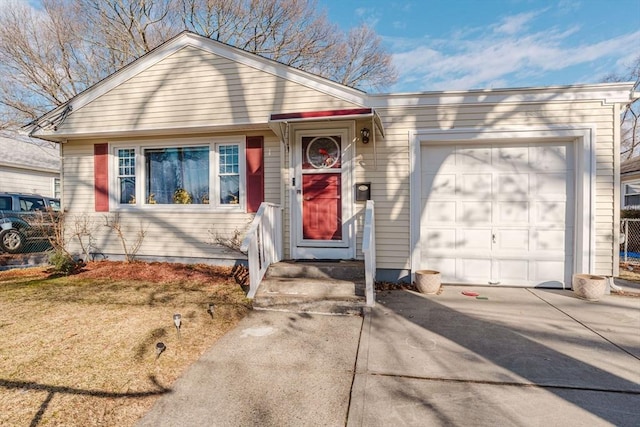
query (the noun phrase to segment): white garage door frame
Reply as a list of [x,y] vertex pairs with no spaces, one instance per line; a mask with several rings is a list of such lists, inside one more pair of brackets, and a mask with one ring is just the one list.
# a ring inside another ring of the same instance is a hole
[[409,133],[411,174],[410,182],[411,206],[411,234],[410,241],[412,282],[416,270],[420,269],[421,251],[420,240],[421,196],[422,192],[421,183],[421,150],[423,146],[449,144],[472,144],[509,142],[518,143],[553,141],[573,142],[575,157],[575,211],[574,228],[575,232],[572,273],[593,273],[595,266],[595,203],[596,169],[595,143],[596,125],[570,126],[551,126],[483,129],[473,128],[416,130]]

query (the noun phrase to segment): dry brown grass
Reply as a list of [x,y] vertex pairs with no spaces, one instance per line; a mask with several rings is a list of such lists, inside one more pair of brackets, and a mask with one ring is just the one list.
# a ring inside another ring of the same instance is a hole
[[[0,272],[0,337],[0,425],[126,426],[134,424],[152,405],[157,398],[169,390],[176,378],[210,346],[246,314],[250,306],[242,290],[231,277],[230,269],[205,266],[191,266],[160,264],[98,262],[89,264],[83,273],[68,277],[52,277],[41,268]],[[171,317],[174,313],[181,313],[183,322],[179,338]],[[157,358],[154,346],[159,341],[166,343],[166,351]],[[206,311],[209,301],[217,304],[213,320]]]

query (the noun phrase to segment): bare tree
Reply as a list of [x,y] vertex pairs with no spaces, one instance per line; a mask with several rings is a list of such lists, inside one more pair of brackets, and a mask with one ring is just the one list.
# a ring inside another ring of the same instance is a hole
[[396,77],[389,54],[383,49],[379,38],[371,28],[363,26],[345,34],[327,19],[326,13],[318,9],[315,0],[42,0],[42,10],[34,10],[23,0],[3,0],[0,11],[0,93],[0,126],[23,124],[62,104],[85,89],[184,30],[189,30],[219,41],[360,89],[379,88],[393,83]]
[[43,9],[39,13],[22,1],[9,0],[0,10],[0,72],[3,76],[0,80],[0,104],[4,106],[2,120],[4,124],[33,119],[50,109],[63,103],[102,76],[100,71],[93,68],[94,64],[77,34],[83,31],[83,20],[74,6],[65,1],[42,0]]
[[[640,155],[640,99],[636,99],[624,106],[621,117],[621,159],[624,160]],[[640,87],[640,55],[638,55],[627,69],[627,72],[623,74],[612,74],[605,77],[604,81],[612,82],[635,81],[634,90],[637,91]]]
[[379,89],[386,86],[397,79],[397,74],[391,62],[391,56],[386,53],[381,45],[381,41],[372,28],[366,25],[362,25],[349,31],[346,40],[342,41],[342,46],[340,50],[342,57],[336,57],[334,72],[331,78],[347,86],[356,87],[368,87]]
[[90,25],[90,38],[84,39],[102,58],[108,66],[109,74],[148,52],[178,32],[179,28],[173,20],[172,8],[173,0],[74,0],[77,5],[84,10],[84,17]]

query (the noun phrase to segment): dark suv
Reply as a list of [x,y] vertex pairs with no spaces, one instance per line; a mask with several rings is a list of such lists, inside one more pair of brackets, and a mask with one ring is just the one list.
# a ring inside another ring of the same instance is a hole
[[53,222],[57,217],[56,213],[60,211],[60,200],[33,194],[13,193],[0,193],[0,250],[10,253],[24,252],[27,243],[39,243],[43,248],[48,245],[49,238],[53,230]]

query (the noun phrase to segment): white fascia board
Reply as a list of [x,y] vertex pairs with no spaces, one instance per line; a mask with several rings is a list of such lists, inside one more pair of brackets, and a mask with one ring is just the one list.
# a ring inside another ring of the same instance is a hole
[[385,94],[373,94],[369,96],[369,107],[376,108],[413,107],[454,105],[492,104],[545,103],[576,101],[600,101],[607,104],[622,103],[629,103],[632,99],[632,90],[633,82],[626,82],[622,83],[610,83],[587,85],[519,88],[436,92]]
[[48,173],[55,174],[60,174],[60,169],[54,169],[46,167],[34,166],[3,162],[0,162],[0,167],[4,167],[23,170]]
[[205,133],[237,132],[244,131],[258,131],[270,129],[266,121],[263,123],[244,123],[226,124],[211,126],[206,126],[198,125],[187,127],[160,127],[132,129],[117,129],[111,128],[98,132],[94,131],[88,132],[84,132],[80,130],[74,132],[42,134],[37,137],[44,139],[50,138],[61,142],[65,142],[69,139],[86,138],[113,138],[134,136],[175,135]]

